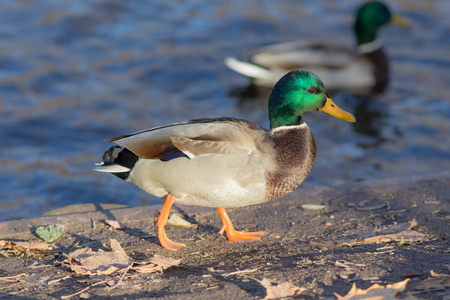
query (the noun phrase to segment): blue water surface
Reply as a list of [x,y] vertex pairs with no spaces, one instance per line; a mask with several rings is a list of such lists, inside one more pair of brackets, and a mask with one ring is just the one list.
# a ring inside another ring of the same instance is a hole
[[[320,39],[353,47],[352,23],[354,10],[362,1],[255,1],[177,1],[173,0],[145,1],[94,0],[90,1],[12,0],[0,3],[0,221],[39,216],[52,209],[73,204],[90,203],[118,203],[133,206],[161,203],[157,199],[109,174],[97,173],[91,170],[109,145],[103,139],[154,126],[201,117],[230,116],[246,118],[268,128],[267,111],[264,94],[245,98],[241,92],[248,84],[248,79],[226,68],[223,63],[224,57],[237,55],[242,50],[272,43],[301,39]],[[412,28],[389,26],[379,32],[391,60],[392,81],[385,93],[372,97],[370,103],[362,104],[351,96],[341,93],[333,95],[335,102],[360,118],[358,127],[320,113],[306,114],[305,119],[314,133],[318,148],[317,160],[311,175],[302,186],[333,185],[371,179],[413,175],[450,170],[450,103],[448,93],[450,81],[450,2],[446,0],[422,1],[389,1],[390,8],[413,20]]]

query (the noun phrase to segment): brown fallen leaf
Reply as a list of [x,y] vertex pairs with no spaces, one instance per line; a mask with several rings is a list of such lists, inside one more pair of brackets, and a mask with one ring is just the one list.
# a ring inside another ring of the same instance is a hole
[[68,259],[69,263],[68,266],[73,271],[80,275],[94,276],[97,275],[112,275],[125,272],[131,269],[141,273],[148,273],[161,272],[170,267],[179,265],[180,260],[176,260],[157,255],[145,261],[133,261],[126,253],[118,241],[114,239],[110,239],[110,241],[103,246],[111,251],[105,251],[101,249],[94,251],[88,247],[77,250],[65,255]]
[[435,273],[432,269],[430,272],[432,276],[432,277],[426,279],[411,286],[411,289],[418,290],[425,292],[436,291],[441,291],[447,289],[445,288],[450,288],[450,275],[448,274],[441,274]]
[[264,277],[261,281],[251,277],[253,279],[261,284],[266,290],[266,297],[262,299],[265,300],[282,298],[291,297],[297,295],[306,290],[306,288],[300,287],[295,286],[288,282],[284,282],[280,284],[274,284],[270,281]]
[[198,228],[198,226],[197,224],[193,224],[184,219],[183,216],[177,213],[173,213],[169,218],[167,222],[167,225],[175,226],[179,227],[190,228]]
[[[386,287],[376,284],[373,285],[366,290],[358,289],[354,282],[351,289],[348,294],[344,296],[334,293],[338,300],[361,300],[365,299],[369,300],[399,300],[396,298],[396,294],[404,290],[409,279],[406,280],[392,284],[388,284]],[[410,296],[406,299],[411,300],[418,299],[417,297]]]
[[128,260],[131,260],[131,258],[127,255],[125,251],[121,246],[119,242],[115,239],[110,239],[110,241],[104,244],[105,247],[110,249],[111,251],[124,258]]
[[135,270],[139,273],[150,273],[161,272],[164,270],[174,266],[178,266],[180,264],[181,260],[177,260],[170,258],[162,256],[156,254],[156,255],[149,259],[142,262],[138,262],[135,264],[138,264],[132,268]]
[[126,258],[113,252],[106,252],[100,249],[100,250],[96,252],[89,248],[82,248],[70,253],[69,255],[72,262],[78,262],[78,264],[73,263],[69,265],[72,271],[73,271],[80,275],[86,275],[90,276],[95,275],[110,275],[122,269],[127,267],[129,264],[129,260]]
[[413,218],[410,223],[410,225],[409,229],[413,230],[418,228],[419,226],[419,225],[416,219],[414,218]]
[[113,220],[105,220],[105,223],[108,225],[113,229],[120,230],[124,229],[124,227],[119,221]]
[[35,242],[29,241],[31,242],[12,241],[0,240],[0,248],[3,249],[16,250],[20,252],[24,252],[33,250],[37,250],[44,251],[51,250],[56,247],[55,245],[46,243],[44,242]]
[[439,274],[437,273],[432,270],[431,269],[430,274],[434,277],[446,278],[450,279],[450,274]]
[[410,243],[430,240],[430,236],[413,230],[407,229],[405,230],[394,234],[380,235],[364,239],[363,242],[368,243],[379,243],[400,242],[406,242]]
[[366,228],[365,230],[358,230],[354,229],[345,231],[344,234],[345,236],[354,238],[361,242],[373,243],[388,242],[398,242],[402,241],[409,242],[423,241],[432,239],[429,235],[418,232],[412,229],[416,229],[420,226],[415,218],[409,222],[404,222],[387,226],[377,227],[373,229]]

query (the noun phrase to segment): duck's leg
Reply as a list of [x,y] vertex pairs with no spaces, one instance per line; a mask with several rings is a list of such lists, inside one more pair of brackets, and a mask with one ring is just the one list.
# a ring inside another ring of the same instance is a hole
[[256,241],[261,239],[260,238],[265,235],[264,234],[263,232],[244,232],[236,231],[225,209],[226,208],[217,208],[221,217],[223,224],[222,228],[219,232],[219,234],[226,232],[227,237],[230,241],[235,242],[242,242],[256,240]]
[[158,237],[161,244],[164,248],[175,251],[179,249],[184,246],[186,244],[174,242],[167,237],[164,227],[166,225],[171,208],[175,201],[174,197],[170,194],[168,194],[165,201],[163,208],[158,218],[158,220],[156,225],[158,229]]

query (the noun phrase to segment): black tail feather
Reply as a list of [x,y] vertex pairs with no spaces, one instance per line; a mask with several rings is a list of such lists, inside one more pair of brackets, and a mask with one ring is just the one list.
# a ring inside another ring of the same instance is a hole
[[[130,169],[131,171],[135,165],[139,158],[139,157],[129,150],[125,148],[118,146],[113,146],[103,153],[102,159],[103,165],[120,165]],[[118,173],[111,173],[124,180],[128,179],[130,172],[122,172]]]

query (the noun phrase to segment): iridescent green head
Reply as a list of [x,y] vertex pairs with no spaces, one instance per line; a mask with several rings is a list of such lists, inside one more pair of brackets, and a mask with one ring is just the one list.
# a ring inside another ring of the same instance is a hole
[[358,43],[360,45],[368,43],[373,42],[376,38],[377,31],[379,27],[390,22],[402,26],[408,26],[410,25],[409,21],[398,15],[392,14],[386,5],[381,2],[373,1],[374,2],[369,2],[360,7],[357,13],[355,24],[355,31]]
[[302,70],[295,70],[288,73],[279,80],[272,91],[269,101],[269,111],[270,127],[273,128],[281,126],[298,125],[303,123],[302,114],[308,111],[315,111],[319,110],[345,121],[355,122],[355,118],[350,114],[342,110],[333,103],[326,90],[323,83],[319,77],[310,71]]

